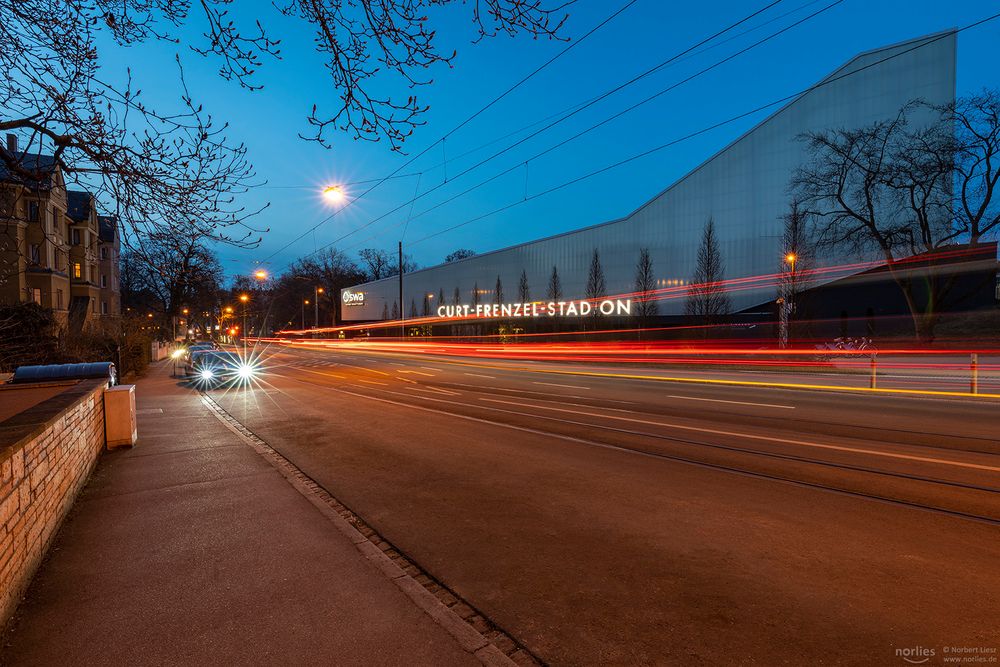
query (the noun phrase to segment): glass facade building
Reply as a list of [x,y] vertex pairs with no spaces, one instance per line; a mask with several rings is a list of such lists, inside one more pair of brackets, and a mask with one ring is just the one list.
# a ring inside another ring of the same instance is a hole
[[[390,278],[358,285],[342,293],[344,322],[378,321],[393,313],[395,307],[409,317],[412,305],[422,315],[425,298],[435,312],[442,293],[451,305],[457,288],[461,303],[492,302],[498,275],[503,285],[505,301],[519,301],[518,285],[523,270],[527,276],[531,300],[544,300],[553,267],[558,271],[564,299],[583,299],[593,251],[598,249],[609,295],[632,293],[640,249],[649,248],[657,288],[685,285],[695,271],[697,251],[706,221],[713,219],[729,279],[773,273],[781,269],[783,218],[790,206],[789,183],[794,171],[807,159],[806,146],[798,137],[810,131],[859,127],[895,117],[903,106],[917,98],[933,104],[947,104],[955,99],[957,35],[945,32],[862,53],[817,83],[625,218],[405,274],[403,304],[398,304],[398,278]],[[733,309],[738,311],[774,301],[774,289],[738,292],[731,295]],[[684,298],[672,298],[659,303],[660,315],[683,314]],[[860,259],[829,257],[825,263],[843,263]]]

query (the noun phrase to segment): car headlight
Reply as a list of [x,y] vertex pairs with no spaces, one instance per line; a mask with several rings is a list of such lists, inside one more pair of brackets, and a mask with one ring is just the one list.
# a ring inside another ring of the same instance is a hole
[[210,369],[205,369],[200,372],[200,377],[205,380],[211,380],[214,376],[214,372]]
[[245,364],[241,364],[237,369],[237,374],[239,378],[246,380],[250,379],[254,377],[256,373],[256,369],[252,366]]
[[185,352],[185,350],[181,349],[175,349],[171,354],[172,359],[177,359],[183,356]]

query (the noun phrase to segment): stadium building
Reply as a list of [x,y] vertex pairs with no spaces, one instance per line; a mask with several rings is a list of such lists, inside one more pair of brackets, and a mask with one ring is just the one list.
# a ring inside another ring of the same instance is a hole
[[[783,219],[790,207],[789,183],[794,171],[807,159],[807,148],[799,138],[804,133],[829,129],[860,127],[896,117],[903,106],[918,98],[934,105],[953,102],[956,94],[956,33],[948,31],[859,54],[630,214],[612,221],[409,273],[403,279],[404,298],[399,302],[399,279],[394,277],[358,285],[341,292],[341,311],[344,324],[392,319],[397,313],[405,317],[452,315],[458,305],[460,313],[511,317],[511,313],[493,313],[487,306],[497,301],[494,291],[498,276],[504,288],[503,302],[518,302],[522,272],[526,275],[531,300],[544,300],[554,268],[559,275],[563,301],[584,300],[592,258],[597,248],[606,283],[604,295],[630,294],[635,289],[636,269],[641,249],[648,248],[654,272],[654,288],[684,287],[695,273],[698,248],[707,220],[713,219],[728,279],[773,274],[781,270]],[[733,312],[774,312],[775,286],[736,290],[729,297]],[[659,315],[670,317],[684,314],[685,298],[666,298],[658,303]],[[832,265],[859,261],[857,257],[826,257],[821,262]],[[544,311],[524,314],[544,317],[553,315]],[[620,316],[620,303],[607,308]]]

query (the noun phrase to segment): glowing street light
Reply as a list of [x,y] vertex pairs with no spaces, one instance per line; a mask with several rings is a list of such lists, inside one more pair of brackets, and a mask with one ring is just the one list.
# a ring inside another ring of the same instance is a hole
[[248,294],[244,293],[239,296],[239,300],[243,303],[243,325],[242,332],[244,352],[244,358],[246,358],[247,346],[247,336],[248,332],[246,324],[247,318],[247,304],[250,298]]
[[254,276],[257,280],[262,281],[267,280],[269,274],[263,269],[258,269],[254,274]]
[[345,194],[341,187],[337,185],[333,185],[327,187],[322,190],[322,195],[328,203],[334,204],[342,202],[345,198]]
[[791,265],[794,266],[795,263],[797,259],[797,256],[793,253],[788,253],[785,257],[786,262]]

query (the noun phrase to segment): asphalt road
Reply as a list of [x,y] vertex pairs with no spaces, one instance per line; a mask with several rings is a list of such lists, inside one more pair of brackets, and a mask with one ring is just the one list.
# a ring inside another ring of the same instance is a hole
[[211,391],[221,405],[311,476],[405,553],[549,664],[811,664],[905,665],[897,649],[930,647],[939,663],[945,647],[985,647],[1000,651],[1000,434],[1000,402],[985,399],[897,396],[635,379],[633,369],[577,364],[527,364],[337,350],[290,350],[272,346],[264,355],[267,371],[259,389]]

